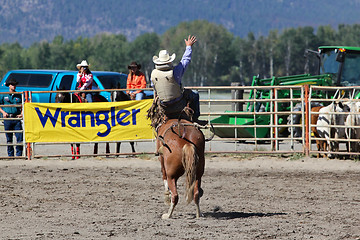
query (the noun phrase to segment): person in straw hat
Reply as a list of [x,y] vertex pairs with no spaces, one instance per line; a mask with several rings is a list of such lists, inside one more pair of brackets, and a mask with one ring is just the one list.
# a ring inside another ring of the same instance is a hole
[[[9,93],[7,94],[0,95],[0,105],[5,105],[2,107],[0,107],[0,112],[4,118],[8,120],[4,120],[4,130],[9,132],[5,133],[7,141],[7,144],[13,144],[13,133],[11,131],[15,131],[22,130],[22,125],[21,120],[17,120],[18,118],[22,118],[22,107],[15,107],[11,105],[22,105],[22,97],[20,93],[16,93],[16,87],[19,83],[13,78],[11,78],[6,81],[5,85],[9,88]],[[20,145],[16,145],[16,156],[22,156],[23,150],[23,145],[21,145],[23,140],[23,136],[22,132],[15,132],[16,142]],[[7,152],[9,157],[14,157],[14,145],[8,145],[7,148]]]
[[197,118],[200,116],[199,99],[199,94],[188,89],[184,90],[181,83],[184,72],[191,61],[192,51],[192,47],[197,41],[197,37],[189,35],[187,39],[184,39],[186,47],[185,51],[179,64],[173,67],[173,62],[176,57],[175,52],[171,56],[166,49],[159,52],[159,56],[154,56],[153,60],[155,67],[151,74],[151,83],[155,91],[156,96],[160,99],[160,104],[168,118],[178,118],[188,102],[193,112],[192,120],[202,125],[206,125],[207,121],[202,121]]
[[[90,65],[86,62],[88,61],[84,60],[76,66],[79,71],[77,75],[77,81],[79,85],[78,88],[80,90],[90,90],[92,89],[93,79],[93,75],[90,70],[89,67]],[[92,102],[92,93],[88,92],[85,92],[85,98],[87,102]]]
[[[128,64],[129,73],[127,79],[127,89],[133,89],[146,88],[146,82],[145,75],[140,71],[141,67],[141,65],[136,62],[132,62],[129,66]],[[135,91],[128,90],[127,93],[130,97],[131,100],[141,100],[145,97],[144,96],[143,90],[133,90]]]

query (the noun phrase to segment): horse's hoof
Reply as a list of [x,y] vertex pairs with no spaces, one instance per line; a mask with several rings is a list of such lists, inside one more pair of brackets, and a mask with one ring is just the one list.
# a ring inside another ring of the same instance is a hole
[[162,219],[169,219],[170,217],[168,213],[162,215]]

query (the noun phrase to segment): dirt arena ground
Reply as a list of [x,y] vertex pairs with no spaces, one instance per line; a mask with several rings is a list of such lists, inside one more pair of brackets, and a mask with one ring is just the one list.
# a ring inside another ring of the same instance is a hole
[[180,201],[171,220],[162,220],[161,215],[169,209],[163,202],[163,184],[161,178],[160,165],[156,157],[146,156],[139,158],[89,158],[72,161],[67,159],[26,160],[0,160],[0,239],[318,239],[360,239],[360,162],[309,158],[270,157],[224,156],[208,156],[203,181],[204,196],[201,200],[202,218],[196,220],[194,204],[185,205],[183,179],[179,180]]

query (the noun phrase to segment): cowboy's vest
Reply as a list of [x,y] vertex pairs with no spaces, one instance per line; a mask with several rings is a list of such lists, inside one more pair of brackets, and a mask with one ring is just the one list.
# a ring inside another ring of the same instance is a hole
[[181,86],[176,82],[174,77],[173,74],[173,69],[171,68],[169,69],[160,70],[158,69],[154,69],[151,74],[151,79],[153,83],[156,92],[160,100],[164,102],[168,102],[181,96],[183,92],[183,90]]

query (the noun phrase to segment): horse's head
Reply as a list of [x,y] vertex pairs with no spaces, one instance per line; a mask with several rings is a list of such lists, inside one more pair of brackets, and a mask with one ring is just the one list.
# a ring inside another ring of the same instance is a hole
[[55,97],[55,102],[58,103],[70,102],[69,99],[69,93],[59,92],[58,92]]
[[114,91],[113,94],[113,99],[116,101],[126,101],[131,100],[129,96],[130,95],[128,95],[123,91]]

